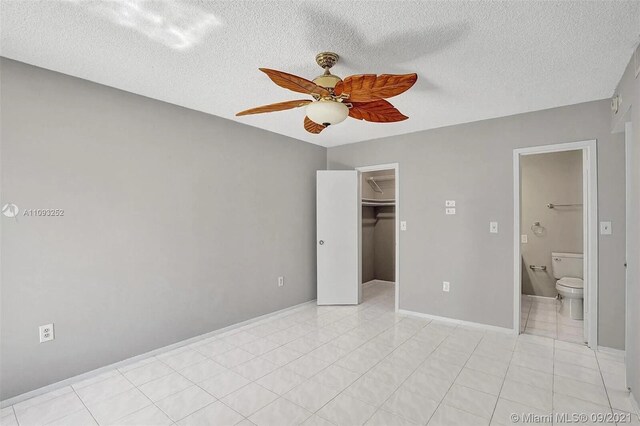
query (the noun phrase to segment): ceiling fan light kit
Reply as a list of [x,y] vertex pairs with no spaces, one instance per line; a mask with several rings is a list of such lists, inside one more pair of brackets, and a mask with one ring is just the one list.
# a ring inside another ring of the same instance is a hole
[[316,123],[326,126],[337,124],[345,120],[349,114],[349,108],[344,103],[328,99],[320,99],[320,100],[307,104],[306,111],[307,117]]
[[371,122],[395,122],[405,120],[409,117],[402,114],[385,99],[401,94],[413,86],[417,79],[417,74],[391,75],[360,74],[347,77],[343,80],[338,76],[331,74],[330,69],[338,62],[339,56],[332,52],[321,52],[316,57],[316,61],[325,72],[312,81],[287,73],[270,69],[260,68],[275,84],[287,89],[313,96],[313,101],[307,99],[281,102],[250,109],[237,113],[238,116],[286,110],[306,106],[306,116],[304,122],[304,129],[311,133],[318,134],[328,126],[337,124],[350,117]]

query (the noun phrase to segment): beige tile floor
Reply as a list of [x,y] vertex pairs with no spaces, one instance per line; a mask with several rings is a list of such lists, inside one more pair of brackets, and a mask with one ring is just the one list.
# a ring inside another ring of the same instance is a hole
[[636,415],[629,414],[633,409],[624,386],[624,365],[621,357],[590,350],[584,346],[528,334],[514,336],[394,314],[392,285],[374,284],[364,288],[364,303],[359,306],[323,307],[308,305],[107,373],[2,409],[1,420],[2,425],[197,425],[278,425],[443,425],[470,426],[511,424],[511,415],[564,413],[621,415],[621,424],[640,424]]
[[521,332],[535,335],[548,337],[563,341],[575,343],[584,344],[584,324],[582,320],[575,320],[560,313],[561,301],[555,299],[543,298],[536,298],[523,295],[521,303]]

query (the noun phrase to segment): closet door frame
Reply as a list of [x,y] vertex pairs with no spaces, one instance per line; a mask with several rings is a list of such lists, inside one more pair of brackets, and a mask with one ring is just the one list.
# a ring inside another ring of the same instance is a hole
[[[400,205],[400,194],[399,163],[388,163],[386,164],[370,165],[357,167],[354,169],[361,173],[385,170],[394,170],[395,180],[395,286],[395,312],[399,312],[400,279],[400,214],[401,210]],[[360,192],[362,195],[362,179],[360,179]],[[360,238],[360,247],[362,247],[362,232]],[[360,255],[362,258],[362,253],[360,249]]]

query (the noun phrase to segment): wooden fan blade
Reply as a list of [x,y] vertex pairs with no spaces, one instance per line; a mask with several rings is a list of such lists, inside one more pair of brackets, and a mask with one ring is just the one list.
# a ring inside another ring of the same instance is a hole
[[391,104],[388,101],[380,99],[375,101],[367,102],[352,102],[352,108],[349,109],[349,116],[355,119],[368,121],[371,122],[394,122],[406,120],[408,117],[404,115]]
[[271,112],[286,110],[304,106],[313,101],[305,99],[303,100],[296,100],[277,103],[262,106],[242,111],[236,114],[236,116],[242,116],[252,114],[257,114]]
[[334,90],[336,95],[347,94],[349,101],[356,102],[367,102],[392,97],[401,94],[413,86],[417,80],[417,74],[411,74],[398,75],[384,74],[377,76],[374,74],[367,74],[355,75],[347,77],[336,85]]
[[328,90],[310,81],[298,76],[275,70],[264,68],[258,68],[263,72],[267,74],[274,83],[284,88],[297,92],[307,94],[316,94],[322,96],[328,96],[329,94]]
[[311,120],[307,117],[305,115],[304,124],[304,128],[309,132],[315,134],[319,134],[320,132],[326,128],[326,126],[319,124],[316,123]]

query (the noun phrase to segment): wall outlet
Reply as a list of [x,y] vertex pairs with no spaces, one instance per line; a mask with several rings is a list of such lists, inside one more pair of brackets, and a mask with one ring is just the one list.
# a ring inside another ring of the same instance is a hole
[[402,231],[406,231],[407,229],[407,222],[405,221],[401,221],[400,224],[400,230]]
[[527,244],[528,242],[528,235],[524,234],[522,235],[521,236],[521,243],[523,244]]
[[284,278],[285,277],[281,276],[279,277],[278,278],[278,287],[283,287],[284,285]]
[[450,283],[446,281],[443,281],[443,292],[449,292],[450,288]]
[[54,325],[52,324],[48,324],[39,327],[39,337],[40,343],[46,342],[49,341],[54,340]]
[[446,200],[445,203],[445,207],[455,207],[456,205],[456,204],[455,200]]
[[498,233],[498,222],[490,222],[490,226],[489,229],[490,233]]
[[603,221],[605,222],[600,222],[600,234],[603,235],[611,235],[612,233],[612,225],[610,221]]
[[446,208],[445,211],[446,215],[455,215],[456,213],[456,209],[454,208]]

